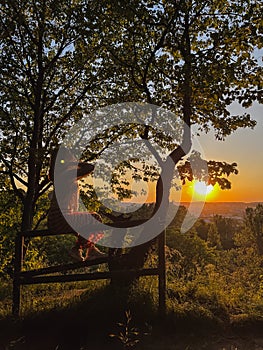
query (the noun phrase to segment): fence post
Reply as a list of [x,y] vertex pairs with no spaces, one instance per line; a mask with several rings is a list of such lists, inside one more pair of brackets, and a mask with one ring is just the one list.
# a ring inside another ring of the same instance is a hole
[[158,258],[159,278],[159,312],[160,316],[165,316],[166,312],[166,268],[165,247],[166,233],[164,229],[160,235],[159,234],[158,241]]
[[13,316],[19,316],[20,310],[21,285],[20,282],[20,273],[22,269],[23,263],[23,255],[24,237],[22,232],[18,232],[16,236],[15,243],[15,253],[14,266],[13,287],[13,297],[12,312]]

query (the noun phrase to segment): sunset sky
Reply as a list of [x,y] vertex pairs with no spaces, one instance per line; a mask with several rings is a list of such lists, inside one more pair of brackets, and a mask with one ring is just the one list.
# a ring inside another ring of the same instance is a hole
[[[223,141],[216,141],[213,132],[206,134],[202,134],[198,139],[204,151],[205,159],[212,160],[225,161],[231,163],[236,162],[238,165],[239,174],[229,176],[233,187],[229,190],[222,190],[217,187],[206,198],[207,201],[233,201],[252,202],[263,201],[263,106],[255,103],[251,108],[244,111],[250,113],[257,122],[256,126],[253,130],[247,128],[238,130],[228,137]],[[182,188],[182,193],[171,196],[177,199],[180,195],[182,201],[190,201],[193,194],[193,183],[188,183]],[[242,108],[237,104],[231,106],[230,110],[233,114],[242,113]],[[194,195],[194,200],[204,200],[204,196]]]
[[[181,191],[172,191],[171,200],[178,202],[181,201],[204,201],[229,202],[263,202],[263,106],[255,103],[251,108],[244,110],[237,104],[233,104],[230,109],[231,113],[235,114],[247,112],[257,121],[257,126],[253,129],[246,128],[237,130],[223,141],[217,141],[212,131],[207,134],[203,134],[197,138],[203,150],[203,157],[207,160],[212,160],[225,161],[229,163],[237,162],[239,174],[228,177],[232,184],[231,190],[222,190],[217,186],[208,196],[199,195],[193,191],[193,183],[188,183],[183,186]],[[155,185],[148,183],[149,189],[147,201],[151,202],[155,200]],[[142,198],[136,197],[129,201],[144,202],[146,197]]]
[[[215,194],[216,195],[207,198],[208,200],[219,201],[242,201],[246,202],[259,201],[263,201],[263,106],[255,103],[252,107],[244,111],[251,114],[252,117],[257,121],[257,125],[253,130],[247,128],[238,130],[224,140],[226,141],[216,141],[212,132],[206,135],[202,135],[199,140],[204,150],[207,160],[220,160],[230,162],[228,163],[236,162],[238,165],[239,174],[230,176],[230,179],[232,183],[232,189],[223,191],[219,189]],[[230,111],[234,114],[242,112],[242,108],[237,105],[232,105]]]

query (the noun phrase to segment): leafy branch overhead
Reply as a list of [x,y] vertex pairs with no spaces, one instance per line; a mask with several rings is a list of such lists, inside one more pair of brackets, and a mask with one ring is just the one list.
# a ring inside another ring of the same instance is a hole
[[[193,170],[190,162],[188,161],[181,165],[178,165],[178,170],[183,184],[185,184],[186,180],[191,181],[195,179],[200,180],[206,181],[209,186],[209,184],[213,185],[218,184],[221,189],[231,189],[231,183],[228,177],[232,174],[238,174],[237,165],[236,163],[229,164],[225,162],[219,161],[209,161],[205,161],[204,169],[202,169],[204,174],[203,175],[201,170],[197,173]],[[205,174],[207,169],[207,175]]]
[[[175,164],[179,164],[191,148],[191,126],[196,124],[200,132],[214,130],[216,138],[223,139],[239,128],[254,127],[255,123],[249,114],[231,115],[228,107],[237,100],[243,107],[248,107],[255,101],[262,102],[262,68],[255,53],[262,48],[262,3],[255,0],[245,0],[242,4],[236,0],[208,0],[204,2],[187,0],[177,1],[113,1],[87,2],[83,0],[70,1],[2,0],[0,18],[1,65],[0,82],[1,93],[0,110],[0,176],[8,178],[14,191],[23,203],[22,229],[31,229],[38,199],[52,186],[48,177],[50,157],[67,132],[78,121],[98,108],[129,101],[154,104],[172,112],[190,128],[182,132],[181,143],[157,129],[141,128],[135,123],[131,125],[116,125],[115,129],[98,131],[87,147],[83,158],[95,162],[102,153],[123,137],[138,138],[146,142],[159,165],[165,158],[154,156],[152,146],[156,145],[172,158]],[[230,173],[236,173],[236,166],[222,162],[207,161],[211,183],[218,183],[223,188],[229,188],[231,183],[226,179]],[[143,178],[158,177],[154,169],[145,166]],[[183,179],[193,177],[185,164]],[[169,183],[173,169],[169,169],[164,176]],[[159,182],[155,192],[160,194],[163,188]],[[130,167],[137,166],[131,162]],[[157,202],[161,200],[158,194]]]

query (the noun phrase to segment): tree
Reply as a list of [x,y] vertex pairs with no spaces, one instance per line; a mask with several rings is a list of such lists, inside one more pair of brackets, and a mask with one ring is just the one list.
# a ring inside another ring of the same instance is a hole
[[[261,84],[260,79],[262,70],[254,56],[254,48],[260,48],[260,21],[261,5],[255,1],[246,2],[209,0],[203,3],[188,0],[176,1],[130,1],[124,4],[118,1],[102,1],[96,5],[91,2],[62,0],[58,4],[51,1],[9,1],[5,0],[1,9],[1,64],[2,68],[1,79],[1,171],[9,175],[13,188],[23,203],[22,230],[31,229],[37,199],[49,188],[50,183],[47,176],[48,158],[65,131],[92,108],[126,100],[145,102],[168,108],[184,121],[183,134],[179,143],[146,125],[123,125],[101,131],[87,147],[87,160],[95,160],[109,144],[120,139],[124,135],[145,140],[150,150],[157,159],[161,175],[157,179],[155,213],[163,202],[161,217],[165,216],[174,169],[191,149],[191,126],[196,123],[202,132],[214,127],[217,139],[222,139],[240,127],[252,127],[256,124],[247,113],[241,116],[231,116],[227,107],[236,99],[246,107],[256,100],[260,101]],[[213,184],[217,182],[224,188],[231,186],[226,177],[232,172],[236,172],[236,164],[227,164],[223,162],[211,162],[209,171],[211,177],[205,180]],[[141,264],[149,247],[149,243],[137,248],[136,263]],[[161,159],[153,150],[153,141],[162,147],[167,158]],[[191,174],[187,161],[181,169],[190,179],[203,174]],[[24,195],[18,190],[17,181],[26,188]]]
[[[262,92],[261,83],[262,68],[258,63],[254,55],[255,49],[263,47],[260,41],[261,35],[260,13],[262,6],[256,1],[246,1],[242,3],[238,1],[210,1],[202,2],[188,1],[139,2],[129,3],[129,10],[125,12],[122,6],[118,1],[117,11],[123,15],[119,21],[116,17],[112,18],[111,27],[113,32],[121,21],[123,25],[122,30],[124,41],[116,43],[113,39],[111,49],[113,63],[121,67],[122,74],[130,77],[129,83],[130,89],[138,92],[143,100],[153,104],[165,106],[180,116],[185,123],[185,128],[181,144],[165,145],[167,154],[173,161],[173,165],[167,161],[160,162],[161,173],[156,188],[156,211],[160,207],[160,203],[169,199],[169,186],[164,190],[163,182],[171,184],[174,167],[189,152],[191,145],[191,125],[198,124],[200,131],[207,131],[214,127],[216,138],[222,140],[240,127],[253,127],[255,123],[248,114],[236,116],[230,115],[228,108],[231,103],[237,100],[245,107],[249,107],[254,100],[261,102],[260,92]],[[217,182],[224,188],[230,188],[229,180],[218,177],[235,172],[235,164],[229,165],[223,162],[211,162],[210,177],[207,181],[213,184]],[[148,141],[152,141],[154,137],[146,126],[144,136]],[[147,251],[149,244],[137,248],[138,251]],[[192,179],[191,171],[188,178]]]
[[198,236],[202,239],[206,241],[208,236],[208,233],[210,225],[203,219],[199,219],[195,225],[196,226],[194,226]]
[[18,198],[14,193],[6,176],[0,175],[0,181],[1,185],[0,192],[0,278],[6,278],[11,275],[13,270],[12,265],[14,256],[13,247],[16,233],[19,228],[21,219],[21,204]]
[[249,229],[250,235],[256,247],[258,254],[262,256],[263,254],[263,205],[259,203],[255,209],[251,208],[247,208],[246,210],[245,219],[245,223],[248,229]]
[[167,252],[171,254],[170,262],[172,263],[170,267],[177,278],[183,278],[185,281],[193,279],[197,272],[201,270],[208,264],[214,262],[214,258],[213,250],[209,248],[205,242],[201,238],[197,236],[195,230],[191,230],[186,233],[182,233],[174,227],[169,227],[167,231],[167,245],[170,250]]
[[229,249],[233,248],[234,244],[233,240],[235,232],[238,230],[238,223],[234,219],[228,218],[223,217],[219,215],[215,215],[213,218],[213,223],[214,223],[219,234],[222,246],[225,249]]
[[[98,104],[97,95],[101,90],[106,90],[103,82],[106,78],[107,73],[100,62],[103,56],[102,34],[102,20],[99,6],[86,1],[61,1],[57,3],[50,1],[17,1],[4,1],[1,6],[1,32],[0,36],[1,44],[1,104],[0,108],[1,118],[1,172],[9,176],[13,189],[23,204],[22,230],[31,229],[37,200],[50,186],[48,176],[49,158],[63,134],[72,124],[82,116],[83,110],[87,111]],[[18,190],[22,185],[24,192]]]
[[221,249],[222,247],[219,233],[217,227],[215,223],[212,223],[209,228],[207,240],[208,246],[218,248],[216,249]]

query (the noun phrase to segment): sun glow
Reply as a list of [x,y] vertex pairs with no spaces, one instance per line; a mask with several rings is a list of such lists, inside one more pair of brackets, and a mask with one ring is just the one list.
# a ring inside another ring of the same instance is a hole
[[210,193],[213,189],[213,186],[212,185],[208,185],[204,182],[196,181],[194,185],[194,191],[199,194],[202,195],[206,195]]
[[194,197],[201,199],[208,199],[215,195],[215,187],[210,184],[211,185],[207,185],[204,181],[194,181],[192,188],[193,188],[193,193]]

